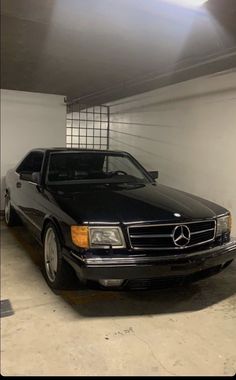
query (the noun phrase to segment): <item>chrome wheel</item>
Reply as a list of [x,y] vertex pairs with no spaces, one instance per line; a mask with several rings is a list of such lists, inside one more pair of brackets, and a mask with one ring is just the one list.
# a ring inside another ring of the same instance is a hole
[[44,247],[44,256],[46,273],[50,281],[53,282],[55,281],[58,267],[58,251],[55,233],[54,232],[52,228],[48,228],[45,236]]
[[9,224],[10,219],[10,215],[11,209],[10,200],[8,195],[6,195],[5,200],[5,208],[4,212],[6,224]]

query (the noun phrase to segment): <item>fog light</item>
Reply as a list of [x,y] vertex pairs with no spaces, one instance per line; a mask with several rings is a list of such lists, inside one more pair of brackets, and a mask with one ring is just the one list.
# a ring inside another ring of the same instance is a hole
[[123,279],[101,279],[98,281],[102,286],[109,287],[117,287],[121,286],[124,281]]

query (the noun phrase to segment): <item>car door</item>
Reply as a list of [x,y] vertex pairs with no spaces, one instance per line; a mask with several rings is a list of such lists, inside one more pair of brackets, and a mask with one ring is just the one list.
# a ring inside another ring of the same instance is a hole
[[40,205],[43,203],[41,199],[43,195],[41,187],[32,180],[32,172],[41,172],[44,156],[44,151],[32,151],[23,161],[19,166],[16,171],[18,177],[16,183],[15,197],[18,209],[20,213],[24,220],[35,235],[39,235],[40,233],[43,220],[45,213]]

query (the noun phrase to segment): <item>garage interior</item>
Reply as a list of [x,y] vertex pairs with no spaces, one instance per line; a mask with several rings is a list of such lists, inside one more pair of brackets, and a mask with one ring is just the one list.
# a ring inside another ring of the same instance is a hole
[[[4,176],[30,149],[42,147],[61,147],[120,150],[128,151],[148,170],[159,170],[158,182],[199,196],[220,204],[232,212],[232,235],[236,237],[236,181],[235,170],[236,128],[236,2],[232,0],[191,1],[185,0],[1,0],[1,210],[4,210]],[[235,330],[236,304],[236,262],[218,275],[184,287],[162,286],[151,290],[117,291],[95,289],[76,284],[71,289],[54,292],[48,287],[41,274],[42,260],[42,249],[23,226],[9,228],[1,220],[1,300],[10,300],[13,312],[1,318],[1,374],[6,376],[15,375],[125,376],[234,375],[236,371],[236,334]]]

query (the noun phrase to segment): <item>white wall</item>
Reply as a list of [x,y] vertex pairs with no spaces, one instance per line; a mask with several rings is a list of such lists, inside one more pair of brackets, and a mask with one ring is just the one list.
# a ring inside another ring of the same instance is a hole
[[121,100],[111,104],[111,148],[126,150],[139,159],[146,168],[160,171],[160,178],[158,182],[198,195],[216,202],[231,210],[233,217],[233,232],[236,236],[236,71],[230,71],[192,80],[153,91],[137,96]]
[[30,150],[34,148],[55,146],[65,146],[66,110],[64,103],[64,97],[62,96],[34,93],[8,90],[1,90],[1,186],[1,210],[3,207],[3,199],[2,195],[4,190],[4,183],[3,179],[7,170],[15,166],[20,159]]

